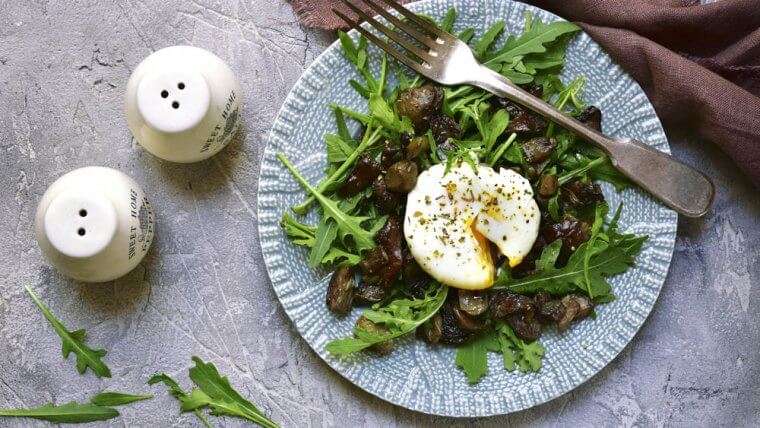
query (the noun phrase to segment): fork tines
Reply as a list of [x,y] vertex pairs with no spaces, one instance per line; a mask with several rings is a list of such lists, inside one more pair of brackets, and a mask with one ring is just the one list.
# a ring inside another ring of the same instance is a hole
[[452,37],[425,20],[419,17],[393,0],[383,0],[402,15],[421,29],[434,37],[427,36],[408,23],[401,20],[384,9],[373,0],[359,0],[373,10],[407,35],[429,49],[425,50],[421,47],[411,42],[399,33],[381,23],[347,0],[341,0],[346,6],[371,26],[392,40],[419,59],[422,63],[405,55],[336,9],[332,11],[349,25],[389,54],[419,73],[424,73],[423,68],[429,68],[431,63],[435,61],[437,54],[436,47],[442,44],[444,38]]

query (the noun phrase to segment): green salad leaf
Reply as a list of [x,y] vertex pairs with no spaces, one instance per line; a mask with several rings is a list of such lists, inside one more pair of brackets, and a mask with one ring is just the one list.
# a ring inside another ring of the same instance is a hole
[[463,370],[471,384],[475,384],[488,373],[487,354],[488,351],[500,351],[500,345],[498,339],[492,329],[488,329],[470,342],[460,346],[456,350],[455,364]]
[[517,57],[532,54],[546,53],[547,49],[546,44],[553,42],[564,35],[580,31],[580,27],[572,23],[565,21],[558,21],[551,23],[533,27],[525,31],[520,36],[510,36],[501,48],[484,57],[484,64],[487,65],[498,63],[509,63]]
[[517,337],[513,330],[503,321],[499,321],[496,325],[496,329],[500,346],[500,351],[503,357],[503,362],[504,368],[508,371],[514,371],[517,365],[521,372],[538,372],[542,366],[542,359],[545,353],[545,348],[537,341],[527,342]]
[[523,278],[498,277],[494,284],[493,289],[508,289],[517,293],[530,294],[542,291],[559,296],[579,291],[585,292],[594,298],[610,299],[612,289],[607,280],[608,277],[622,273],[635,264],[635,260],[648,236],[637,236],[633,234],[618,234],[612,225],[603,231],[600,223],[606,210],[598,208],[591,239],[581,245],[570,257],[566,265],[562,267],[555,267],[561,242],[557,241],[545,248],[537,265],[539,272]]
[[[165,374],[159,374],[150,378],[148,382],[149,385],[153,385],[159,382],[164,383],[169,389],[169,394],[170,394],[179,400],[188,397],[187,393],[183,390],[175,380]],[[192,410],[196,416],[206,428],[212,428],[212,426],[200,410],[201,409],[197,408]]]
[[502,320],[498,320],[493,328],[487,329],[470,342],[459,346],[456,351],[455,364],[463,370],[471,384],[475,384],[488,373],[488,367],[487,360],[489,351],[502,354],[504,369],[511,372],[519,368],[521,372],[536,372],[540,370],[545,349],[538,341],[527,342],[517,337],[513,330]]
[[182,404],[181,411],[191,411],[210,406],[212,415],[221,415],[237,417],[256,423],[265,428],[276,428],[280,426],[268,417],[256,406],[237,392],[231,385],[227,377],[221,376],[214,365],[203,361],[199,357],[191,357],[196,365],[189,370],[189,376],[197,387],[192,390],[190,395],[177,396]]
[[327,344],[325,349],[333,354],[346,355],[368,348],[373,345],[399,337],[413,331],[437,313],[447,298],[448,287],[434,282],[420,299],[400,299],[394,300],[382,307],[374,307],[364,312],[363,316],[374,323],[383,325],[389,331],[384,334],[376,334],[364,329],[355,327],[353,331],[355,336],[334,340]]
[[77,369],[80,374],[84,373],[88,367],[99,377],[111,377],[111,373],[109,367],[101,360],[108,352],[102,349],[94,350],[87,346],[85,342],[86,331],[83,329],[72,331],[68,330],[48,309],[30,287],[29,285],[24,285],[25,289],[59,336],[62,342],[62,353],[64,358],[67,358],[72,351],[76,356],[76,363]]
[[349,215],[340,209],[337,202],[327,197],[318,190],[313,187],[295,168],[283,154],[278,153],[277,156],[298,181],[310,192],[323,207],[325,218],[329,218],[335,221],[337,228],[353,238],[354,242],[359,250],[371,249],[375,247],[373,233],[362,227],[362,223],[369,219],[369,217]]
[[119,416],[119,412],[115,409],[108,407],[104,407],[93,404],[81,404],[73,401],[67,404],[59,405],[47,404],[37,408],[29,409],[14,409],[0,410],[0,417],[16,417],[37,419],[55,423],[83,423],[108,420]]
[[117,406],[132,403],[138,401],[147,400],[153,398],[153,395],[147,394],[131,394],[115,392],[102,392],[96,395],[91,399],[91,403],[100,406]]

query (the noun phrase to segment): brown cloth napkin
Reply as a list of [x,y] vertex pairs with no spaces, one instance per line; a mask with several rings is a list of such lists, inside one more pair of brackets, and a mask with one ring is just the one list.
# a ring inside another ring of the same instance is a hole
[[[527,0],[526,2],[555,13],[582,26],[618,63],[640,83],[667,127],[691,129],[704,138],[720,146],[760,189],[760,0],[727,0],[706,4],[685,0]],[[288,0],[307,26],[332,30],[345,27],[331,11],[333,7],[344,9],[338,0]]]

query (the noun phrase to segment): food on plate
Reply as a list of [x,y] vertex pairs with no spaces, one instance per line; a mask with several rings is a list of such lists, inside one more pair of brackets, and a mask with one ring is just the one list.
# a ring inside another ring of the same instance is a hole
[[[573,324],[596,315],[595,309],[616,299],[608,279],[631,268],[647,237],[619,232],[620,204],[611,217],[600,180],[620,191],[630,185],[600,150],[523,106],[471,86],[444,87],[407,72],[383,54],[368,49],[367,40],[340,34],[344,54],[358,71],[350,85],[368,102],[365,113],[330,104],[336,118],[336,132],[325,136],[327,159],[326,177],[316,185],[309,183],[282,153],[277,156],[309,193],[306,201],[292,209],[297,216],[316,211],[316,225],[284,212],[281,225],[294,244],[307,248],[310,266],[335,269],[325,292],[328,309],[338,316],[358,316],[351,335],[328,342],[325,349],[339,356],[368,349],[380,358],[402,346],[396,339],[412,333],[430,346],[456,346],[455,363],[473,384],[487,374],[487,352],[502,354],[505,370],[539,371],[545,350],[538,340],[547,329],[570,335]],[[524,33],[501,38],[505,23],[499,21],[476,41],[472,29],[458,35],[471,44],[477,58],[539,97],[597,129],[602,129],[602,111],[582,101],[583,76],[566,83],[559,78],[568,42],[579,28],[565,23],[543,23],[527,15]],[[440,27],[451,32],[456,13],[450,10]],[[366,307],[360,317],[353,307]]]

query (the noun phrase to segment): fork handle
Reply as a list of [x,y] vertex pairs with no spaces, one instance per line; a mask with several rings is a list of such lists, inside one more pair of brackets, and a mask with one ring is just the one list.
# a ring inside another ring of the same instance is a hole
[[497,95],[525,106],[596,145],[607,154],[616,168],[634,182],[671,208],[687,217],[701,217],[710,209],[714,196],[714,185],[706,175],[672,156],[634,139],[613,139],[591,128],[517,86],[504,76],[482,65],[482,71],[471,83]]

